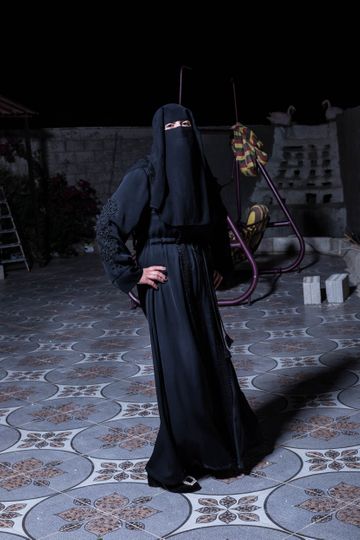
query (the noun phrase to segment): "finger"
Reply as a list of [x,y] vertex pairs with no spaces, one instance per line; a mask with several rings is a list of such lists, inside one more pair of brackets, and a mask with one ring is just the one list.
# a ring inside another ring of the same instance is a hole
[[155,278],[156,276],[156,279],[163,282],[167,280],[167,276],[160,272],[157,272]]
[[160,273],[162,272],[152,271],[149,275],[148,277],[155,280],[162,282],[166,281],[167,279],[167,278],[164,274]]
[[146,281],[146,284],[150,286],[155,289],[158,289],[158,287],[155,281],[152,280],[148,278]]
[[159,266],[155,265],[156,266],[151,266],[150,269],[153,270],[158,270],[162,271],[161,270],[165,271],[166,269],[167,268],[163,266]]

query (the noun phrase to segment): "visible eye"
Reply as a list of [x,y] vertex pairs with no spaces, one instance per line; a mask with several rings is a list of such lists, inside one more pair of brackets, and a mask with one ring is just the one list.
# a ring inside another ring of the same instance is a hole
[[182,121],[181,124],[182,127],[191,127],[191,122],[188,120],[184,120],[186,121]]
[[175,123],[169,123],[165,124],[165,130],[172,129],[175,127]]

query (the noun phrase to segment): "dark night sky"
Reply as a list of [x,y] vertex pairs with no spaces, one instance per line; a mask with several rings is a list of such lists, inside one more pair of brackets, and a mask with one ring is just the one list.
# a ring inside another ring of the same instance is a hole
[[3,50],[8,51],[2,57],[0,93],[39,112],[38,124],[44,126],[107,125],[150,125],[153,112],[163,103],[178,101],[180,65],[192,66],[192,71],[184,71],[183,104],[191,108],[199,125],[230,124],[235,121],[231,77],[237,80],[239,120],[247,124],[267,123],[266,117],[270,111],[285,111],[291,103],[297,108],[294,119],[297,123],[318,123],[324,120],[321,100],[329,99],[333,105],[345,108],[360,105],[357,34],[350,30],[351,13],[344,24],[339,16],[314,21],[313,13],[282,13],[283,23],[274,13],[271,20],[263,14],[262,21],[247,17],[240,11],[238,20],[232,12],[214,16],[211,23],[200,23],[184,15],[169,16],[169,23],[151,23],[145,18],[141,26],[131,14],[124,17],[92,13],[93,17],[69,21],[73,16],[52,14],[50,22],[27,24],[26,17],[19,26],[16,39],[20,41],[20,51],[9,42],[9,36],[1,36]]

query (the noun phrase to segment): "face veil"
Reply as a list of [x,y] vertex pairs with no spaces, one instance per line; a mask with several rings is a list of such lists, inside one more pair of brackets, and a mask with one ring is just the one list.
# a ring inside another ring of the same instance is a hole
[[190,110],[178,104],[168,104],[157,110],[153,119],[153,143],[150,158],[154,172],[151,188],[151,205],[159,214],[161,219],[167,224],[174,227],[180,227],[209,225],[211,221],[211,210],[209,206],[209,193],[216,183],[210,171],[205,158],[201,136]]

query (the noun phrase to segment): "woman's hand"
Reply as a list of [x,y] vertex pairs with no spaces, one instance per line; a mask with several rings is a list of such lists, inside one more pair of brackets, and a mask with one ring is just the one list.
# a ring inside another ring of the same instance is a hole
[[152,266],[143,268],[143,272],[138,284],[148,285],[154,288],[154,289],[158,289],[157,282],[163,283],[167,281],[167,277],[163,272],[166,271],[166,267],[162,266]]
[[215,289],[217,289],[221,283],[223,279],[223,277],[219,272],[215,270],[213,274],[213,281]]

